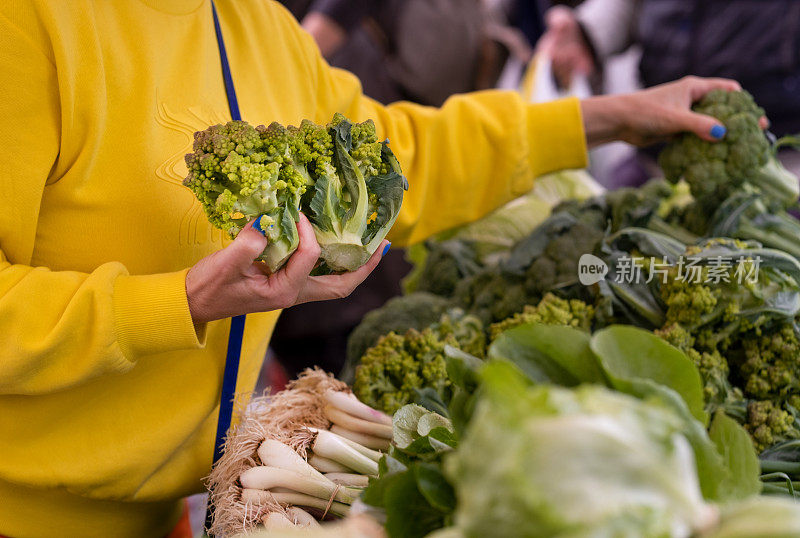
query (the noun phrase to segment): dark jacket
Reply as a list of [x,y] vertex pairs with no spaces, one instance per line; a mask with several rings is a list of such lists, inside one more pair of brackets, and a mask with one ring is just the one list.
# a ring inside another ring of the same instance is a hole
[[643,85],[650,86],[676,79],[688,74],[710,77],[723,77],[737,79],[765,110],[772,123],[771,130],[778,135],[800,132],[800,0],[641,0],[634,39],[644,48],[640,68]]

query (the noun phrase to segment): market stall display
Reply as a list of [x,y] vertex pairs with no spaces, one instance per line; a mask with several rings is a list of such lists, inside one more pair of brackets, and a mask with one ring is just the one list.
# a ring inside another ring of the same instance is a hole
[[[800,470],[800,369],[800,226],[789,212],[799,198],[798,181],[774,160],[775,148],[795,140],[771,141],[758,129],[761,112],[747,93],[711,93],[696,107],[724,121],[730,137],[716,145],[686,134],[668,145],[661,155],[667,181],[657,178],[641,188],[604,192],[583,190],[566,202],[532,196],[527,200],[542,217],[525,221],[521,200],[480,222],[446,233],[411,251],[417,267],[406,283],[406,294],[369,315],[350,338],[351,387],[319,371],[308,371],[285,391],[255,400],[229,435],[225,452],[209,481],[215,513],[213,533],[224,537],[246,529],[318,526],[317,520],[344,518],[338,536],[361,535],[344,529],[356,515],[379,522],[390,538],[500,536],[787,537],[800,535],[800,505],[793,499]],[[291,533],[326,536],[325,521],[319,529]]]

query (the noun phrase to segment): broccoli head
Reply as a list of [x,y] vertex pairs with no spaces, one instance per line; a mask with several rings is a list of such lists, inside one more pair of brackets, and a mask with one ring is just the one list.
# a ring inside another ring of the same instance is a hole
[[728,129],[725,138],[718,142],[707,142],[692,134],[682,135],[664,149],[659,157],[659,162],[668,181],[676,182],[683,177],[690,186],[693,196],[699,200],[707,201],[709,205],[724,200],[733,191],[755,175],[761,166],[766,165],[769,143],[758,124],[765,111],[756,105],[751,95],[744,91],[729,92],[722,90],[714,90],[693,107],[696,112],[717,118]]
[[[413,277],[413,291],[429,292],[444,297],[451,297],[455,291],[456,287],[461,280],[477,273],[481,270],[481,266],[474,251],[469,244],[463,241],[453,239],[445,241],[427,241],[422,248],[424,249],[424,261],[421,266],[415,270]],[[408,291],[409,278],[406,288]]]
[[675,182],[682,178],[689,184],[692,194],[702,210],[711,214],[731,195],[746,188],[762,193],[769,202],[785,208],[795,203],[800,195],[800,185],[797,177],[786,170],[777,159],[776,150],[782,145],[794,144],[794,139],[771,144],[758,123],[764,112],[746,91],[727,92],[722,90],[714,90],[693,107],[696,112],[714,117],[724,124],[727,130],[725,138],[717,142],[707,142],[690,133],[682,135],[666,146],[659,156],[659,163],[667,180]]
[[505,319],[522,310],[525,305],[538,300],[540,295],[530,295],[526,289],[524,279],[518,276],[504,273],[497,268],[491,268],[465,279],[461,280],[455,289],[453,297],[454,303],[479,319],[484,323],[488,324]]
[[498,323],[493,324],[490,328],[491,340],[495,339],[503,332],[523,324],[532,323],[538,323],[556,325],[563,325],[581,329],[587,331],[591,331],[592,324],[594,317],[594,307],[576,299],[562,299],[551,293],[547,293],[536,306],[527,305],[522,312]]
[[391,333],[381,338],[376,346],[368,350],[357,367],[355,373],[354,393],[363,402],[375,408],[391,414],[404,405],[414,401],[416,394],[414,390],[429,387],[444,395],[449,388],[450,382],[447,376],[444,352],[445,342],[439,338],[434,331],[427,329],[421,332],[411,329],[401,336],[395,333]]
[[699,372],[702,380],[707,411],[711,414],[717,407],[730,405],[742,400],[742,392],[738,387],[734,387],[730,380],[730,368],[727,360],[717,348],[699,350],[695,347],[696,343],[695,338],[692,334],[678,323],[671,323],[660,329],[654,333],[682,351],[693,361]]
[[244,121],[233,121],[195,133],[193,152],[186,156],[188,174],[183,183],[197,196],[211,224],[235,237],[248,222],[260,216],[257,224],[269,239],[269,243],[260,257],[273,272],[279,269],[298,246],[299,238],[296,227],[301,211],[308,215],[321,247],[324,270],[335,271],[355,270],[376,250],[397,217],[407,183],[387,142],[378,142],[373,122],[354,124],[338,113],[327,127],[304,119],[298,127],[284,127],[278,124],[254,127]]

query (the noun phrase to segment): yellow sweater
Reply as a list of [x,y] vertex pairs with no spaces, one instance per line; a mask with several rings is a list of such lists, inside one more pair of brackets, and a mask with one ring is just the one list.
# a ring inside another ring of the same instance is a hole
[[[0,422],[0,536],[162,536],[177,522],[180,497],[202,490],[201,479],[209,473],[229,320],[209,323],[198,337],[189,316],[184,283],[185,269],[225,244],[222,234],[210,227],[192,193],[181,185],[193,132],[229,119],[209,0],[3,0],[0,4]],[[577,100],[530,107],[512,93],[493,91],[453,98],[440,110],[404,103],[383,107],[364,97],[354,76],[327,66],[311,39],[278,4],[265,0],[218,0],[217,5],[243,117],[253,123],[298,123],[303,117],[326,123],[337,110],[356,120],[375,119],[381,137],[389,137],[411,185],[390,239],[399,245],[416,242],[434,233],[477,218],[531,187],[534,177],[548,171],[585,165],[585,144]],[[252,391],[278,312],[248,315],[238,391]]]

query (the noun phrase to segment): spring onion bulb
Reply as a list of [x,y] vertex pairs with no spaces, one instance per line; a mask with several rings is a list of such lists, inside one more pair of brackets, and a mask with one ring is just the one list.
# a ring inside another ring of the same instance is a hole
[[296,525],[302,527],[319,527],[320,525],[318,521],[310,514],[301,508],[294,506],[289,506],[286,510],[289,519]]
[[360,488],[368,487],[369,477],[361,474],[343,473],[326,473],[325,476],[334,483],[339,485]]
[[312,508],[318,510],[342,517],[348,514],[349,505],[336,501],[330,502],[330,501],[307,495],[300,493],[295,493],[273,492],[255,489],[243,488],[241,495],[242,501],[254,505],[259,505],[271,502],[275,502],[284,505]]
[[308,430],[313,432],[315,437],[311,447],[313,453],[320,456],[337,462],[360,474],[373,475],[378,475],[378,463],[347,443],[345,439],[329,431],[309,428]]
[[294,491],[323,499],[333,498],[341,502],[349,504],[359,495],[359,491],[354,491],[336,485],[326,478],[316,479],[289,470],[272,467],[259,466],[250,468],[243,472],[240,477],[240,481],[243,487],[249,489],[255,489],[270,490],[277,487],[287,488]]
[[266,439],[259,446],[257,453],[263,465],[269,467],[274,467],[288,470],[316,479],[324,479],[324,475],[315,469],[291,448],[285,444],[272,439]]
[[312,453],[308,459],[308,463],[319,472],[324,473],[328,473],[335,472],[344,473],[352,471],[347,467],[334,461]]
[[391,444],[390,440],[360,433],[354,432],[345,428],[335,425],[333,425],[330,430],[338,435],[356,443],[365,448],[384,451],[388,450]]
[[264,515],[261,520],[267,530],[273,530],[295,528],[296,526],[289,518],[278,512],[273,511]]
[[324,411],[326,418],[334,424],[355,432],[391,440],[393,432],[392,426],[381,423],[373,422],[359,418],[344,412],[337,408],[330,405],[326,405]]
[[391,427],[393,422],[391,417],[359,401],[353,393],[329,389],[323,394],[323,398],[328,405],[338,409],[345,413],[364,420],[381,424]]

